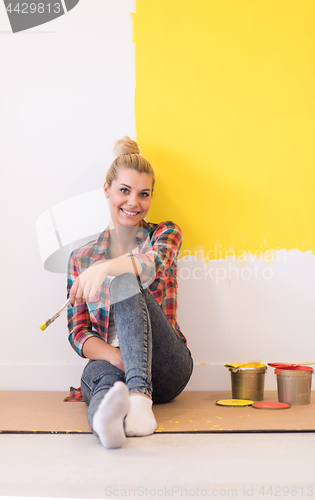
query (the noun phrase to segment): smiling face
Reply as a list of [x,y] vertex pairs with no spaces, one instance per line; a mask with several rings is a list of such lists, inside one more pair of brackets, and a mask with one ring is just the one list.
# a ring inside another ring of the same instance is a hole
[[121,168],[116,179],[112,181],[110,188],[105,181],[104,188],[105,197],[109,199],[110,205],[110,210],[112,221],[115,227],[122,226],[136,226],[146,215],[150,207],[152,192],[152,176],[146,173],[140,173],[133,169],[125,168]]

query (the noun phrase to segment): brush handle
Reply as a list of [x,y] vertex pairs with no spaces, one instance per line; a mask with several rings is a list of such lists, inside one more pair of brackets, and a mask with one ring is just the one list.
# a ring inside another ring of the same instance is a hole
[[302,361],[304,362],[300,362],[296,363],[296,362],[290,364],[297,365],[315,365],[315,361]]
[[57,315],[57,313],[61,313],[67,306],[68,305],[70,304],[70,297],[65,303],[56,313]]

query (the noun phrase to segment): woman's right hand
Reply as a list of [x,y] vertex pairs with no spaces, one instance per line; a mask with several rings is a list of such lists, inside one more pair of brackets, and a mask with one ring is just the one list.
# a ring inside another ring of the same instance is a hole
[[108,360],[111,364],[115,366],[124,372],[125,372],[122,357],[120,351],[117,347],[109,346],[112,349],[109,354],[109,358]]
[[97,337],[93,336],[86,340],[83,346],[83,355],[87,358],[93,360],[103,360],[107,361],[118,368],[124,372],[124,367],[120,351],[119,349],[107,343],[103,340]]

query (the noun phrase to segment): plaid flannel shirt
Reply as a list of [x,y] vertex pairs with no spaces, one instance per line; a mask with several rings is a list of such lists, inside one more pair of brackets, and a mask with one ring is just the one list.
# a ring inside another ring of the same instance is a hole
[[[182,233],[180,227],[170,221],[157,224],[146,222],[143,218],[139,224],[135,238],[138,244],[138,253],[132,253],[140,261],[142,269],[140,276],[142,286],[150,291],[164,311],[177,334],[187,345],[187,341],[180,329],[176,319],[177,299],[177,260],[182,242]],[[83,358],[83,343],[89,338],[95,336],[107,342],[110,307],[109,285],[114,277],[108,275],[101,286],[92,302],[77,304],[73,307],[69,304],[67,313],[68,317],[69,342],[75,351]],[[109,225],[100,235],[98,239],[90,242],[83,246],[73,251],[70,255],[68,263],[67,290],[67,298],[69,298],[71,288],[76,278],[86,269],[94,263],[105,258],[109,259]]]

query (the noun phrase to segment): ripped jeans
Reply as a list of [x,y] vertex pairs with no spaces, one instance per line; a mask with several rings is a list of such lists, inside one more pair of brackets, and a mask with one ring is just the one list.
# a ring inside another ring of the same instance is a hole
[[83,398],[89,407],[87,415],[89,424],[92,428],[93,417],[106,392],[113,386],[116,381],[122,381],[126,383],[130,393],[142,393],[152,398],[154,404],[169,402],[178,396],[183,390],[189,381],[193,368],[193,361],[190,351],[186,346],[183,340],[176,333],[163,310],[154,297],[147,289],[143,289],[136,277],[129,273],[125,273],[113,279],[110,285],[110,295],[121,355],[124,365],[125,373],[105,360],[93,360],[87,363],[84,369],[81,380],[81,387]]

